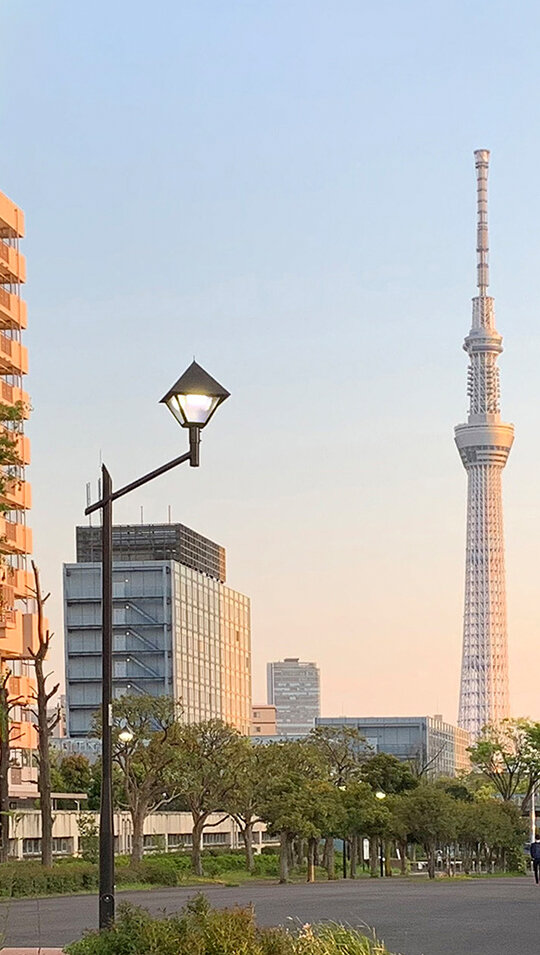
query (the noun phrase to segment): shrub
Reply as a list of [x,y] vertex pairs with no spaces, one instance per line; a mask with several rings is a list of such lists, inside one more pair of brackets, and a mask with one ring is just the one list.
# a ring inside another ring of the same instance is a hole
[[73,860],[68,864],[64,862],[54,864],[49,868],[44,867],[38,862],[24,860],[0,865],[0,896],[7,897],[23,897],[52,894],[68,894],[74,892],[91,890],[96,888],[98,884],[98,871],[97,866],[83,861]]
[[132,863],[116,868],[116,879],[118,884],[137,883],[146,883],[151,885],[174,886],[178,884],[178,872],[173,859],[167,856],[155,857],[151,856],[138,863]]
[[259,955],[390,955],[384,947],[357,932],[338,925],[305,926],[299,934],[293,935],[282,929],[260,928],[256,925],[252,909],[212,910],[204,898],[198,897],[189,903],[179,916],[160,919],[152,918],[148,912],[126,904],[120,905],[117,922],[110,930],[101,933],[93,932],[66,948],[67,955],[166,955]]

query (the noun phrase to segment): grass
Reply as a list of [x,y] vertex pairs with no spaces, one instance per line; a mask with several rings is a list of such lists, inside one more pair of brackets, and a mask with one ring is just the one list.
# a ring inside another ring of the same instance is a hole
[[203,897],[199,897],[189,902],[179,916],[156,919],[143,910],[127,904],[120,906],[117,921],[112,928],[104,932],[92,932],[66,948],[67,955],[390,955],[383,943],[340,924],[304,925],[294,933],[281,928],[261,928],[257,926],[252,909],[214,910]]

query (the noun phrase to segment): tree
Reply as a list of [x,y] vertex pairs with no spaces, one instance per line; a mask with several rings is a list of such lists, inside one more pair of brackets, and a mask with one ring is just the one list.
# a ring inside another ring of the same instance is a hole
[[522,808],[526,807],[537,784],[540,780],[540,723],[521,719],[505,719],[495,726],[486,726],[478,740],[469,749],[472,765],[489,780],[505,801],[511,801],[516,794],[522,795]]
[[84,793],[88,794],[92,780],[92,774],[91,765],[87,757],[81,754],[71,754],[64,757],[57,768],[55,778],[57,780],[59,792],[74,793]]
[[[133,832],[132,858],[136,863],[143,858],[143,838],[144,822],[148,814],[177,796],[179,791],[175,787],[175,776],[178,759],[177,737],[179,726],[177,721],[178,707],[170,697],[153,697],[149,695],[125,695],[113,701],[113,760],[121,772],[127,805],[131,815]],[[99,736],[101,715],[97,714],[94,721],[94,732]],[[128,726],[131,736],[130,740],[120,740],[120,733]]]
[[33,693],[33,697],[36,703],[36,710],[38,738],[38,789],[40,797],[40,807],[42,834],[41,841],[41,861],[44,866],[51,866],[53,861],[52,848],[52,834],[53,820],[52,816],[50,738],[60,718],[59,712],[49,718],[48,709],[50,701],[59,690],[58,682],[48,691],[47,686],[48,676],[45,672],[44,667],[53,634],[46,628],[44,614],[44,605],[50,594],[42,595],[39,571],[34,561],[31,562],[34,576],[34,596],[36,601],[38,624],[38,645],[35,652],[31,647],[29,651],[34,663],[36,678],[36,687]]
[[398,794],[415,788],[418,784],[418,779],[413,773],[410,767],[393,755],[381,752],[369,757],[362,768],[361,777],[371,788],[373,792],[381,791],[387,795]]
[[176,791],[186,800],[192,815],[193,824],[192,839],[192,866],[195,874],[202,875],[202,863],[201,852],[203,831],[208,825],[208,818],[213,812],[222,811],[232,802],[246,758],[246,741],[237,730],[218,719],[213,719],[199,723],[182,726],[179,730],[176,741],[177,762],[175,772]]
[[430,878],[435,878],[435,859],[437,846],[450,840],[454,837],[457,827],[457,817],[458,813],[455,800],[440,788],[430,783],[423,783],[416,788],[392,799],[392,824],[395,830],[410,840],[421,844],[425,849],[428,861],[428,873]]
[[369,837],[374,846],[370,846],[371,876],[377,876],[376,854],[373,850],[377,839],[387,832],[389,820],[389,812],[387,807],[382,801],[378,800],[369,784],[362,780],[353,780],[340,792],[345,813],[345,831],[351,836],[351,879],[356,877],[356,865],[359,841],[364,837]]
[[268,748],[263,745],[255,745],[248,740],[244,740],[244,754],[239,756],[238,774],[235,787],[228,793],[222,808],[229,813],[238,826],[244,845],[246,857],[246,868],[251,874],[254,870],[253,833],[254,827],[259,818],[259,809],[266,784],[268,768]]
[[[374,793],[381,792],[388,797],[410,791],[418,785],[419,779],[408,764],[401,761],[393,755],[381,752],[371,756],[365,764],[362,771],[362,777],[369,785]],[[379,838],[384,839],[384,853],[386,872],[388,876],[392,875],[390,859],[390,841],[393,836],[399,843],[400,847],[402,872],[406,872],[407,862],[407,843],[388,827],[379,833]],[[370,853],[371,873],[373,876],[376,865],[370,845]]]
[[468,873],[471,869],[473,861],[478,872],[483,861],[488,869],[492,865],[497,865],[504,870],[509,862],[512,868],[519,868],[523,859],[523,842],[526,837],[526,824],[517,805],[490,797],[482,796],[461,804],[457,818],[457,837],[462,849],[464,871]]
[[327,768],[319,750],[307,740],[272,743],[267,746],[267,770],[266,785],[261,796],[260,815],[267,823],[271,831],[280,835],[280,883],[288,882],[290,849],[294,839],[300,834],[303,838],[312,836],[311,829],[306,827],[306,785],[327,782]]

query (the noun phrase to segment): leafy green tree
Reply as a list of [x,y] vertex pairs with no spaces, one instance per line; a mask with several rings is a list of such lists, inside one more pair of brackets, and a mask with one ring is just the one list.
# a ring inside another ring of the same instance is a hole
[[208,818],[213,812],[222,811],[230,804],[241,780],[242,767],[246,765],[246,747],[249,743],[236,729],[217,719],[181,726],[175,738],[176,761],[173,772],[173,785],[176,791],[188,804],[193,818],[192,845],[192,865],[194,873],[202,876],[202,863],[201,852],[203,831],[208,825]]
[[54,778],[55,780],[55,790],[59,792],[74,793],[88,793],[90,789],[92,778],[91,765],[87,757],[81,754],[71,754],[64,757],[57,766]]
[[[362,780],[354,780],[341,790],[342,803],[345,811],[345,831],[349,833],[351,844],[351,878],[355,878],[358,847],[364,837],[368,837],[373,844],[370,848],[376,847],[376,841],[385,835],[388,830],[390,815],[385,802],[377,799],[370,785]],[[371,876],[377,876],[377,870],[376,855],[372,850],[370,854],[371,866]]]
[[268,756],[268,747],[264,745],[255,745],[248,740],[243,740],[243,746],[244,750],[243,754],[239,754],[238,774],[234,788],[228,793],[221,808],[229,813],[238,826],[244,845],[246,857],[246,868],[251,874],[254,870],[253,833],[255,824],[259,821],[259,811],[267,783],[267,775],[271,762]]
[[342,724],[340,725],[324,725],[318,726],[312,730],[306,741],[317,749],[328,770],[329,779],[339,787],[355,779],[359,779],[364,765],[370,756],[371,749],[362,733],[355,727]]
[[[88,789],[88,809],[97,811],[100,807],[102,767],[102,762],[101,757],[91,764],[91,777]],[[112,772],[112,795],[113,807],[115,810],[126,809],[127,805],[127,800],[124,782],[124,776],[119,766],[113,763]]]
[[406,835],[408,840],[421,844],[425,849],[428,861],[428,873],[430,878],[435,878],[435,864],[437,847],[452,840],[456,834],[458,813],[456,801],[439,787],[430,783],[424,783],[412,790],[392,798],[392,824],[395,831],[401,833],[402,838]]
[[[178,739],[180,728],[178,721],[178,708],[169,696],[157,697],[129,694],[113,700],[113,761],[121,772],[127,805],[131,816],[133,832],[132,859],[137,862],[143,858],[143,839],[144,823],[148,814],[176,797],[179,792],[177,781],[179,752]],[[99,736],[100,714],[96,714],[94,732]],[[127,727],[131,736],[129,740],[119,738]]]
[[499,799],[484,796],[465,803],[461,803],[457,818],[457,838],[462,850],[464,871],[468,873],[471,869],[473,860],[478,872],[483,861],[487,868],[497,864],[503,871],[509,862],[511,868],[520,868],[523,860],[523,842],[526,837],[526,824],[518,807],[514,803],[504,802]]
[[369,757],[362,768],[361,777],[371,788],[373,792],[381,791],[387,795],[399,794],[415,788],[418,784],[418,779],[413,773],[408,765],[393,755],[381,752]]
[[528,804],[535,786],[540,780],[540,723],[520,718],[503,720],[497,726],[486,726],[478,740],[469,749],[472,765],[487,778],[505,801],[511,801],[516,794],[522,795],[522,808]]
[[290,848],[295,838],[300,835],[304,838],[315,837],[310,823],[306,823],[306,791],[320,782],[328,783],[327,768],[318,749],[306,741],[287,741],[267,745],[268,762],[266,781],[260,804],[260,814],[271,830],[280,836],[280,883],[288,882]]

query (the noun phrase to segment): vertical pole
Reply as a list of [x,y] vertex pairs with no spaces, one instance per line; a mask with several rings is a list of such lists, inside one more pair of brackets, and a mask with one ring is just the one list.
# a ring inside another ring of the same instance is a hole
[[383,841],[381,837],[380,842],[380,859],[379,857],[380,865],[380,877],[384,877],[384,864],[383,845]]
[[102,769],[100,815],[99,854],[99,930],[109,927],[114,920],[114,840],[112,794],[112,499],[112,479],[106,467],[102,465],[103,522],[102,527]]
[[530,823],[531,843],[535,842],[536,834],[536,784],[534,784],[532,790],[531,796],[530,815]]
[[347,841],[345,837],[343,839],[343,855],[342,866],[343,878],[346,879],[347,877]]

